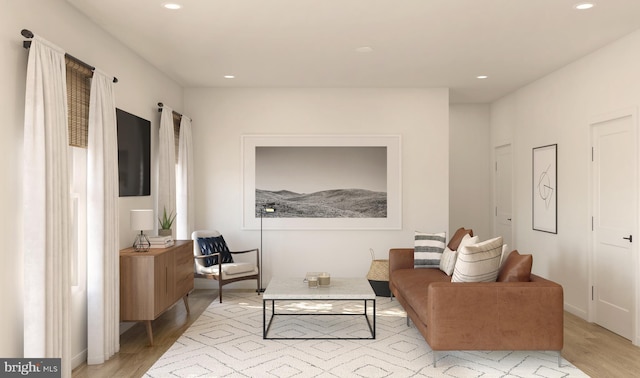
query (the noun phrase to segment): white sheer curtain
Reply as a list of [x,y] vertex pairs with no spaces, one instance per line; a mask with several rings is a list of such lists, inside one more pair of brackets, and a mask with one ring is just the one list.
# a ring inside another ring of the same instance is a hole
[[89,243],[87,254],[87,265],[91,268],[87,278],[88,318],[88,341],[87,364],[101,364],[119,351],[119,277],[118,174],[117,135],[115,98],[113,88],[113,78],[95,69],[91,84],[89,115],[87,174],[87,239]]
[[161,218],[165,207],[168,214],[176,211],[176,176],[175,153],[175,146],[173,120],[173,112],[171,108],[163,106],[160,125],[159,136],[158,165],[158,177],[157,216]]
[[23,156],[24,168],[23,192],[24,224],[24,358],[61,358],[62,377],[71,377],[70,313],[71,282],[70,205],[69,152],[68,143],[66,75],[64,50],[35,35],[30,46],[27,70],[25,105],[24,146]]
[[178,161],[176,177],[177,185],[176,191],[177,193],[177,216],[176,220],[177,226],[177,239],[186,240],[190,239],[194,223],[193,179],[194,173],[192,133],[191,130],[191,119],[183,115],[181,121],[180,127],[179,142]]

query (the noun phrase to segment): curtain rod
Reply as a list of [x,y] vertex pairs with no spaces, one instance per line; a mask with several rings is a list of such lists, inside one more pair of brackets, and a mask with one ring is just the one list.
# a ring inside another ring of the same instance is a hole
[[[67,53],[65,53],[65,57],[74,61],[91,70],[92,72],[95,71],[95,67],[90,65],[83,61]],[[33,38],[34,34],[28,29],[24,29],[21,31],[21,35],[26,38]],[[31,41],[23,41],[23,46],[25,49],[29,49],[31,44]],[[114,84],[118,82],[118,79],[114,76],[113,80]]]
[[[161,112],[164,105],[162,102],[158,102],[158,104],[157,104],[159,108],[158,107],[158,112]],[[172,110],[173,115],[180,117],[180,118],[184,116],[183,115],[177,112]],[[190,118],[189,118],[192,122],[194,120]]]

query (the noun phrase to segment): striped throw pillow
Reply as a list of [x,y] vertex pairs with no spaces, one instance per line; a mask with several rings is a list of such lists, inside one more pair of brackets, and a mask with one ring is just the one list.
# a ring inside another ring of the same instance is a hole
[[427,233],[416,231],[415,234],[414,257],[414,268],[439,268],[441,258],[446,244],[446,232],[438,233]]
[[459,251],[452,278],[452,282],[495,282],[497,278],[500,267],[503,241],[502,236],[479,243],[465,246]]

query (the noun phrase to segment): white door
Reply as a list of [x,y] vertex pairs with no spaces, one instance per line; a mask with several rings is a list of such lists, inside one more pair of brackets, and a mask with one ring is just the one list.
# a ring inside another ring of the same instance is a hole
[[608,329],[628,339],[632,339],[634,307],[635,281],[635,271],[633,267],[635,246],[640,240],[640,235],[633,233],[637,228],[637,168],[636,139],[633,115],[626,115],[591,124],[593,147],[592,155],[593,199],[593,279],[592,298],[594,302],[595,322]]
[[497,146],[495,152],[495,199],[496,203],[494,216],[495,216],[494,224],[495,236],[502,236],[504,244],[507,244],[508,252],[514,249],[512,241],[512,164],[511,145]]

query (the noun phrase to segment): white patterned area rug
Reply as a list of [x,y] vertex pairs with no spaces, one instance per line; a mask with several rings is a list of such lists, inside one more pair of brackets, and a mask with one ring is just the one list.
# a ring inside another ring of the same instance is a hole
[[[156,363],[146,372],[145,377],[338,377],[506,377],[588,377],[584,373],[562,358],[562,367],[558,367],[557,352],[517,351],[462,351],[437,353],[437,367],[433,367],[433,352],[414,326],[407,327],[405,313],[397,301],[382,297],[376,299],[376,340],[264,340],[262,336],[262,297],[253,293],[226,291],[223,304],[215,301]],[[371,337],[370,332],[364,316],[276,316],[269,333],[269,337]],[[303,302],[297,303],[277,302],[277,312],[305,313],[318,311],[335,313],[348,312],[362,312],[363,302]]]

